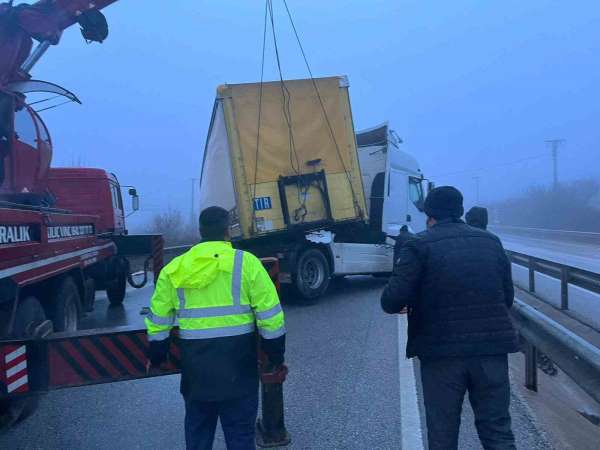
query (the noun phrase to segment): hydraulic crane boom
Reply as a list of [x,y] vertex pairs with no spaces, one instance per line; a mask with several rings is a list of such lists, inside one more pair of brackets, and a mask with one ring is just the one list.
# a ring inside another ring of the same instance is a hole
[[[41,0],[32,5],[26,4],[13,5],[13,1],[6,3],[0,3],[0,88],[8,83],[29,78],[28,72],[47,49],[51,45],[57,45],[63,31],[76,23],[80,24],[84,38],[89,41],[95,41],[102,42],[108,34],[108,29],[105,18],[100,11],[117,0]],[[39,46],[31,53],[33,40],[39,41]]]
[[[49,47],[58,44],[63,31],[76,23],[80,25],[83,37],[88,41],[102,42],[108,35],[108,27],[105,16],[99,11],[117,0],[41,0],[33,4],[20,4],[15,6],[13,1],[0,3],[0,199],[18,203],[25,202],[50,205],[52,201],[44,194],[48,191],[47,178],[52,152],[51,138],[36,140],[35,151],[20,140],[19,134],[14,130],[15,114],[25,116],[27,120],[41,125],[32,125],[39,130],[44,128],[41,118],[27,104],[25,94],[32,92],[46,92],[64,96],[72,101],[79,102],[76,96],[65,89],[50,83],[31,79],[29,72]],[[32,52],[34,40],[40,43]]]

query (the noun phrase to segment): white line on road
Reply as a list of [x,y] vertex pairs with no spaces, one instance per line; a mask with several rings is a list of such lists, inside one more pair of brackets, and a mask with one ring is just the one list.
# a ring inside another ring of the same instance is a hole
[[400,397],[401,415],[401,426],[402,450],[423,450],[423,432],[417,394],[416,383],[413,360],[406,358],[405,353],[407,338],[407,316],[404,314],[398,314],[398,346]]

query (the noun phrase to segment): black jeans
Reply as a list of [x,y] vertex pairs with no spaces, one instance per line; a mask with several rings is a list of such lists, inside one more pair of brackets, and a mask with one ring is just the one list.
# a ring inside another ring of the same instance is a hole
[[219,402],[201,402],[186,399],[185,433],[187,450],[212,450],[214,438],[218,418],[220,419],[228,450],[255,450],[255,430],[258,405],[258,391],[250,396]]
[[465,392],[469,391],[469,399],[475,415],[475,423],[480,440],[485,450],[515,450],[514,436],[511,429],[511,421],[509,412],[510,392],[507,355],[486,356],[457,358],[444,358],[421,361],[421,374],[427,422],[429,446],[429,450],[450,450],[457,449],[462,406]]

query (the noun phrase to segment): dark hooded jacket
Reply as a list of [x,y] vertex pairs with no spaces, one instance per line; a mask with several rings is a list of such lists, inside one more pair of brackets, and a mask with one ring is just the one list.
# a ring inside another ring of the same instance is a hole
[[514,292],[510,263],[498,238],[491,233],[469,226],[457,219],[444,219],[403,246],[392,276],[382,295],[381,304],[386,313],[399,313],[403,308],[408,307],[408,332],[407,357],[417,356],[421,358],[458,357],[504,354],[518,351],[517,336],[507,312],[513,303]]
[[468,211],[465,216],[466,222],[468,225],[486,230],[488,223],[488,213],[487,209],[483,207],[479,207],[475,206]]

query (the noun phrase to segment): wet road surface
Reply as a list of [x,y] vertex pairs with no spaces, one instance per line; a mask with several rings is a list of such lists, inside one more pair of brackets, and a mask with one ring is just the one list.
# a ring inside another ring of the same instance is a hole
[[[400,382],[398,364],[398,321],[396,316],[388,316],[380,310],[379,297],[384,281],[366,277],[355,277],[336,284],[319,303],[312,305],[285,304],[288,332],[287,362],[291,370],[285,386],[286,422],[293,439],[292,449],[401,449]],[[107,449],[183,449],[183,403],[179,393],[179,376],[158,378],[58,391],[46,395],[37,413],[32,417],[0,438],[0,448],[21,449]],[[148,304],[151,287],[139,291],[131,290],[123,307],[109,307],[105,298],[98,298],[95,312],[83,321],[84,328],[91,328],[129,324],[143,324],[140,308]],[[517,395],[512,398],[513,422],[520,449],[547,448],[547,444],[537,431],[525,405]],[[460,449],[480,449],[470,410],[465,402]],[[220,432],[214,449],[225,449]]]

